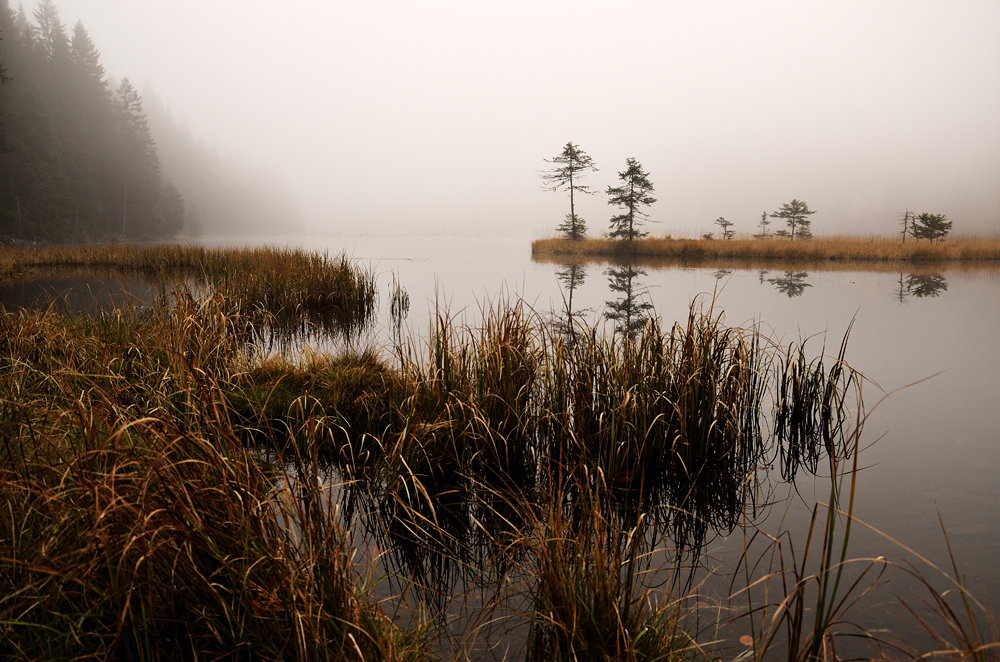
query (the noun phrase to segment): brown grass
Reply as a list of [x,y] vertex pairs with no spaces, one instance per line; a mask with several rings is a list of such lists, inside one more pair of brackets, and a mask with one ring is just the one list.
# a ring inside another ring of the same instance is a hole
[[835,236],[804,241],[743,239],[723,240],[652,238],[629,242],[606,239],[591,239],[576,241],[558,238],[540,239],[532,242],[532,255],[535,260],[571,257],[578,258],[648,258],[692,261],[723,260],[763,262],[784,261],[815,263],[864,263],[866,268],[872,265],[939,263],[946,262],[976,263],[986,267],[1000,263],[1000,234],[956,236],[942,242],[929,243],[910,239],[904,245],[899,238]]
[[199,303],[180,295],[175,305],[152,310],[118,309],[94,317],[64,318],[49,312],[0,313],[0,512],[0,655],[3,659],[148,660],[427,660],[423,626],[401,627],[385,614],[373,592],[373,580],[354,563],[351,536],[333,516],[333,491],[325,487],[316,464],[297,459],[295,473],[267,461],[259,450],[245,448],[220,397],[232,375],[255,355],[242,329],[248,323],[217,296]]
[[347,258],[345,254],[331,255],[294,249],[269,247],[245,248],[210,248],[188,245],[116,245],[50,246],[40,248],[0,247],[0,279],[31,277],[39,270],[57,270],[62,273],[96,273],[99,278],[135,277],[163,287],[179,282],[192,283],[197,290],[208,289],[219,293],[245,311],[253,313],[258,330],[267,329],[273,333],[305,326],[324,333],[351,332],[361,328],[371,320],[377,296],[373,273]]

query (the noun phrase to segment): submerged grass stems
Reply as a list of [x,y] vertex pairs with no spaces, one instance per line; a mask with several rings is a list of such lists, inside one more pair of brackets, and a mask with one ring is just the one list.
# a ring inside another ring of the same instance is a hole
[[[736,595],[746,598],[749,611],[736,620],[748,622],[754,659],[766,659],[774,648],[784,647],[781,657],[795,661],[836,660],[864,655],[883,660],[898,659],[899,654],[909,659],[996,660],[1000,654],[1000,626],[986,596],[977,598],[960,574],[949,541],[948,550],[953,576],[923,556],[857,518],[854,513],[859,465],[859,436],[867,415],[859,403],[855,423],[841,452],[828,451],[829,501],[814,505],[800,560],[796,559],[795,544],[787,532],[771,537],[772,544],[760,557],[770,557],[768,571],[755,580],[750,574],[749,546],[745,543],[743,561],[747,588]],[[939,648],[923,652],[899,639],[868,631],[861,625],[850,620],[850,611],[875,589],[889,569],[901,569],[917,581],[929,597],[918,597],[919,605],[899,597],[898,604],[913,618],[910,624],[927,633]],[[856,523],[871,530],[895,544],[940,575],[951,588],[942,592],[911,560],[891,561],[885,557],[852,559],[848,555],[852,526]],[[754,594],[762,592],[764,600],[755,603]],[[891,393],[884,396],[870,411],[874,411]],[[843,363],[843,346],[836,362]],[[771,590],[772,581],[780,584],[776,591]],[[941,519],[942,530],[947,542],[947,533]],[[820,557],[810,563],[811,554]],[[859,646],[866,646],[868,651],[860,652]]]
[[[975,591],[960,572],[939,508],[938,517],[947,547],[951,574],[919,553],[864,522],[858,522],[901,548],[912,558],[929,568],[929,572],[922,571],[913,560],[896,561],[892,564],[916,580],[917,585],[925,590],[913,598],[900,598],[899,602],[909,617],[910,624],[929,635],[936,648],[922,655],[904,642],[893,642],[887,646],[901,651],[908,656],[960,661],[993,662],[1000,659],[1000,620],[984,591]],[[948,589],[941,592],[929,575],[941,577]]]

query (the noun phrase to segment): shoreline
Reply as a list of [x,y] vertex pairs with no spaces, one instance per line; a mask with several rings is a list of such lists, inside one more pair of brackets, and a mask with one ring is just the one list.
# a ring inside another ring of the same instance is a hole
[[721,240],[657,238],[647,238],[630,242],[607,239],[572,240],[561,238],[537,239],[531,245],[533,261],[546,261],[568,257],[596,260],[665,260],[698,263],[715,260],[804,264],[836,266],[911,265],[957,264],[989,268],[1000,265],[1000,236],[957,237],[941,242],[909,241],[904,244],[898,239],[881,237],[833,237],[794,242],[780,239],[743,239]]

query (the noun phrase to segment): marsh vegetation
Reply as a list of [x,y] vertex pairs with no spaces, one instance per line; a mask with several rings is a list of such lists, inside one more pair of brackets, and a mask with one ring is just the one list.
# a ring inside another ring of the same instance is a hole
[[996,236],[965,236],[957,235],[945,241],[911,241],[904,243],[898,239],[885,237],[819,237],[806,241],[791,241],[784,239],[733,239],[724,241],[707,239],[648,238],[627,242],[610,239],[589,239],[573,240],[560,238],[540,239],[532,242],[532,255],[543,259],[558,256],[613,258],[666,258],[682,260],[707,260],[730,259],[761,261],[841,262],[876,263],[993,262],[1000,260],[1000,239]]
[[[3,254],[10,273],[34,265],[79,264],[162,273],[182,268],[201,286],[180,279],[150,306],[111,306],[89,315],[60,315],[56,309],[5,311],[0,316],[0,574],[10,588],[0,598],[0,650],[13,659],[335,659],[522,658],[530,660],[732,658],[836,659],[859,640],[872,656],[916,655],[905,643],[852,627],[851,606],[889,565],[884,559],[851,561],[849,553],[860,436],[865,422],[864,377],[847,361],[847,335],[832,356],[815,340],[779,343],[755,326],[729,327],[708,301],[693,303],[685,319],[669,326],[653,315],[622,331],[589,326],[570,313],[556,326],[515,297],[483,302],[477,323],[464,323],[437,307],[426,334],[367,349],[273,351],[267,339],[273,333],[322,339],[371,322],[377,298],[372,274],[345,259],[295,252],[162,248]],[[913,612],[951,658],[996,658],[997,621],[956,572],[947,598],[935,590]],[[815,506],[805,540],[756,527],[771,505],[773,481],[815,476],[829,483],[829,499]],[[745,557],[725,579],[731,589],[723,602],[704,597],[706,539],[729,534],[747,539]],[[399,284],[389,295],[394,317],[404,317],[410,300]],[[764,553],[749,540],[773,536]]]

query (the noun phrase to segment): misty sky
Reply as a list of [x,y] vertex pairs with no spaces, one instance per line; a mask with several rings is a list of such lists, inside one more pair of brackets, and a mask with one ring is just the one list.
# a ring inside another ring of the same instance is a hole
[[[290,182],[308,226],[324,232],[551,235],[569,207],[564,194],[542,192],[537,172],[571,140],[592,156],[600,170],[586,181],[600,191],[615,183],[627,157],[636,157],[650,174],[659,201],[650,208],[652,234],[700,235],[721,215],[734,222],[737,232],[752,232],[761,215],[796,197],[810,203],[814,234],[897,232],[896,216],[905,208],[948,215],[956,231],[1000,232],[1000,3],[993,0],[918,2],[540,2],[323,2],[55,0],[67,27],[82,19],[114,78],[128,77],[141,88],[148,85],[201,140],[252,164],[265,166]],[[578,208],[593,235],[605,232],[614,210],[596,195]]]

